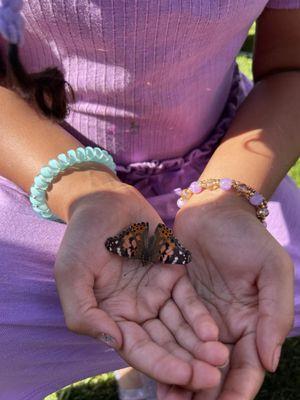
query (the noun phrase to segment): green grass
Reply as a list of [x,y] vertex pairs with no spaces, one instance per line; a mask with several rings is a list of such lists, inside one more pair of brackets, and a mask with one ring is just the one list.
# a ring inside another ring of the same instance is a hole
[[255,25],[254,23],[250,29],[248,36],[237,59],[238,64],[241,71],[250,79],[252,79],[252,54],[254,39],[255,29]]
[[[274,374],[268,374],[256,400],[300,400],[300,339],[294,338],[287,340],[283,347],[282,357],[278,371]],[[58,392],[47,397],[45,400],[117,400],[117,386],[113,374],[104,374],[99,376],[82,381],[65,388]],[[249,35],[237,60],[241,70],[247,76],[252,79],[252,61],[251,54],[253,45],[254,33],[254,26],[252,26]],[[297,183],[300,187],[300,159],[291,170],[289,174]]]
[[290,171],[289,174],[296,182],[299,187],[300,187],[300,158],[295,165]]
[[242,52],[237,58],[237,61],[240,69],[246,76],[252,80],[252,58],[251,53]]
[[45,400],[118,400],[117,389],[117,384],[112,373],[109,373],[90,378],[74,384],[63,389],[58,392],[47,397]]
[[300,400],[300,339],[293,338],[286,341],[283,347],[282,357],[278,371],[274,374],[268,374],[258,396],[257,396],[256,400]]

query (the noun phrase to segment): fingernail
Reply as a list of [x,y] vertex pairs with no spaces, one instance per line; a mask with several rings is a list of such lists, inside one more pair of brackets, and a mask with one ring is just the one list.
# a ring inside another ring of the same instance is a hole
[[114,348],[117,348],[117,343],[115,339],[111,336],[110,335],[105,333],[101,333],[97,338],[99,340],[103,342],[107,345]]
[[272,370],[274,373],[277,369],[279,364],[281,353],[281,345],[279,345],[274,352],[273,359]]
[[220,369],[223,369],[229,365],[229,360],[228,360],[222,365],[217,367]]

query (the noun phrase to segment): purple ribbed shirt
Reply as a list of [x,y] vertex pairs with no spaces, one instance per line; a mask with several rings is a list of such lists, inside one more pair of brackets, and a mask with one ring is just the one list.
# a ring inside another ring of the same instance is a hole
[[[29,71],[38,71],[51,65],[56,65],[62,69],[67,80],[75,90],[77,101],[71,105],[71,112],[66,121],[86,137],[110,151],[117,162],[124,164],[155,159],[163,159],[181,156],[204,141],[216,123],[223,109],[230,90],[235,59],[246,37],[249,27],[267,5],[266,0],[159,0],[155,1],[141,0],[29,0],[24,2],[22,13],[25,19],[25,39],[21,51],[21,57]],[[271,7],[300,7],[300,0],[277,0],[267,3]]]

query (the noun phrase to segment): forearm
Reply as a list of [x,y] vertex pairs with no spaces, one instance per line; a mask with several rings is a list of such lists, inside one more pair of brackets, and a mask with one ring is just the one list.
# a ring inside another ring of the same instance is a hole
[[273,75],[257,83],[238,111],[225,137],[213,155],[201,176],[201,179],[228,177],[241,181],[251,186],[269,198],[300,154],[300,114],[299,110],[300,98],[300,73],[294,72],[288,72]]
[[[50,159],[56,158],[58,154],[63,153],[70,149],[74,149],[83,145],[57,124],[40,115],[15,93],[0,86],[0,150],[1,154],[0,161],[0,174],[20,186],[24,191],[29,192],[35,176],[39,173],[40,168],[48,163]],[[90,163],[90,168],[85,171],[75,171],[70,174],[64,174],[52,187],[48,194],[48,204],[53,212],[66,221],[70,204],[80,197],[94,191],[108,180],[117,179],[106,167],[97,164],[97,170],[91,169],[96,167],[95,163]]]

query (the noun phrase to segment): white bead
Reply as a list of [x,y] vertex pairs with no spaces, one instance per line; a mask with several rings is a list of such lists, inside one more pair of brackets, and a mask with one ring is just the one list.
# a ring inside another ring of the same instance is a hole
[[177,206],[180,208],[184,207],[183,206],[186,202],[186,201],[180,198],[177,200]]

